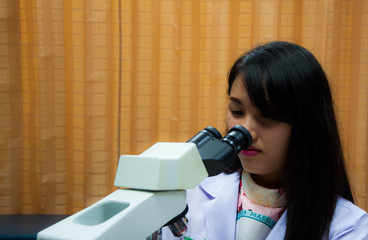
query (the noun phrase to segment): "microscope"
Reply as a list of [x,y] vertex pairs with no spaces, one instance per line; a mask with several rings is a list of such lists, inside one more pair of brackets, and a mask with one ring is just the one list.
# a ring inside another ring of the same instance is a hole
[[221,173],[234,161],[241,150],[249,147],[252,142],[252,137],[248,130],[239,125],[232,128],[223,139],[221,135],[214,127],[206,127],[185,143],[158,142],[139,155],[122,155],[119,161],[114,185],[121,188],[88,207],[45,229],[38,233],[37,240],[95,239],[112,240],[116,239],[141,240],[146,238],[163,226],[168,226],[175,236],[181,236],[186,232],[185,215],[188,210],[186,202],[186,189],[190,189],[195,187],[208,176],[213,176]]

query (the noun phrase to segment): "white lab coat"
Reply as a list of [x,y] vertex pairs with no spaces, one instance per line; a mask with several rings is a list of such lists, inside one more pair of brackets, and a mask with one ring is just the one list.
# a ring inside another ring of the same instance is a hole
[[[162,239],[179,239],[208,240],[228,240],[235,239],[237,201],[239,188],[240,172],[236,172],[232,174],[222,174],[212,177],[208,177],[197,187],[193,189],[187,190],[187,202],[189,207],[189,211],[187,215],[188,221],[188,231],[182,238],[175,238],[167,227],[163,228],[162,233]],[[331,225],[329,239],[341,239],[368,240],[368,214],[364,211],[345,199],[339,197]],[[286,210],[266,239],[268,240],[279,240],[284,238],[286,227]]]

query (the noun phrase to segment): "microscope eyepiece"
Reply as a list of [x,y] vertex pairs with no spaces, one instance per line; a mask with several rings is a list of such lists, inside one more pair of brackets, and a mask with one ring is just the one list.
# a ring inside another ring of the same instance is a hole
[[188,143],[195,143],[198,149],[209,176],[213,176],[218,174],[222,172],[236,159],[240,151],[247,148],[251,145],[252,141],[251,135],[247,129],[239,125],[237,125],[230,129],[227,135],[223,139],[220,133],[215,128],[211,127],[207,127],[201,131],[189,140]]
[[216,139],[221,139],[222,137],[221,133],[215,128],[209,126],[202,130],[189,140],[186,142],[191,143],[195,143],[199,149],[210,141]]
[[218,139],[221,139],[222,137],[221,133],[215,128],[210,126],[207,127],[203,130],[206,131],[212,134],[212,136],[213,136]]
[[237,125],[230,129],[230,130],[226,136],[221,140],[227,142],[234,148],[234,149],[238,154],[241,150],[244,150],[249,147],[252,143],[252,137],[249,131],[245,128],[239,125]]

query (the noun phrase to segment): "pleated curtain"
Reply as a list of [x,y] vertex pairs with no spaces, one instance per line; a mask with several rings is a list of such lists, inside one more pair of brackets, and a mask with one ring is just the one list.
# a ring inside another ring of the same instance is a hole
[[119,156],[123,154],[139,154],[158,141],[184,142],[206,126],[212,126],[225,133],[227,75],[230,67],[236,58],[248,49],[273,40],[283,40],[297,43],[312,51],[324,67],[331,83],[350,176],[357,204],[368,211],[368,156],[368,1],[358,0],[144,0],[0,0],[0,214],[30,213],[39,214],[71,214],[88,206],[115,190],[114,181]]

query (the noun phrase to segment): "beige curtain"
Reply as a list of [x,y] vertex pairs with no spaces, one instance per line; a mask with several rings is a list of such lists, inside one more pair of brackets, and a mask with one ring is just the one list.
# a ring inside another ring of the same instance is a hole
[[285,40],[300,44],[311,50],[322,63],[332,83],[352,184],[358,205],[368,211],[367,159],[368,147],[368,0],[209,0],[205,1],[185,0],[0,0],[0,214],[19,213],[73,213],[93,203],[116,189],[113,185],[119,154],[139,154],[157,141],[185,141],[209,124],[223,131],[226,96],[226,79],[228,70],[234,60],[244,51],[261,43],[273,40]]

